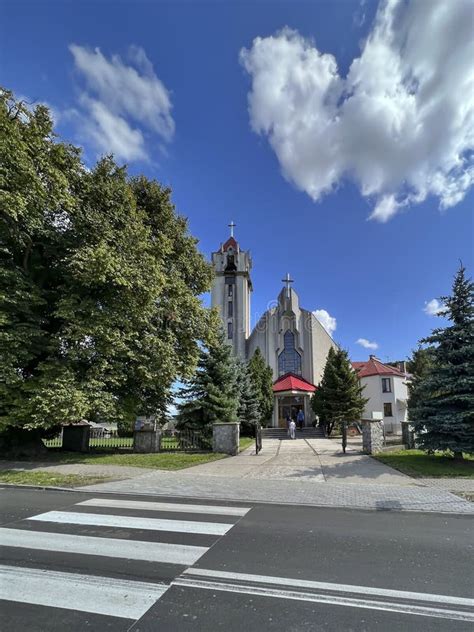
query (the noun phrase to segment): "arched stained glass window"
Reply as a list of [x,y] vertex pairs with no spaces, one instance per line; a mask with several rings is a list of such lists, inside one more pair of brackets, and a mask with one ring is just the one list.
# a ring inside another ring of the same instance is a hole
[[294,333],[289,330],[287,330],[284,335],[284,349],[279,355],[278,359],[279,371],[279,376],[290,372],[299,375],[302,373],[301,362],[301,356],[295,347],[295,338]]

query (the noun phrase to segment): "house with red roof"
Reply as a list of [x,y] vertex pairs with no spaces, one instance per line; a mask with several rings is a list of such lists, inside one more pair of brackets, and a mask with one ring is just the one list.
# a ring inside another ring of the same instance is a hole
[[382,413],[385,431],[389,433],[401,433],[401,423],[407,420],[408,381],[410,377],[405,371],[403,366],[397,367],[383,363],[374,355],[370,355],[368,361],[352,362],[352,366],[357,373],[360,384],[365,387],[363,395],[368,399],[364,412],[364,418],[372,419],[372,413]]

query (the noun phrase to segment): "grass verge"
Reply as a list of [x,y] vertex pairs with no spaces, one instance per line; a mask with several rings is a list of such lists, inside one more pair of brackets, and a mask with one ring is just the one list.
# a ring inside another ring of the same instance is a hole
[[431,456],[420,450],[401,450],[375,455],[376,459],[410,476],[417,477],[461,477],[474,478],[474,456],[465,455],[464,461],[457,461],[444,453],[437,453]]
[[22,485],[54,486],[59,487],[76,487],[105,482],[109,480],[109,477],[90,476],[71,474],[65,474],[40,471],[33,471],[4,470],[0,472],[0,483],[6,483]]
[[251,445],[255,443],[255,439],[251,437],[240,437],[239,447],[239,451],[243,451]]
[[23,460],[45,462],[56,464],[91,464],[100,465],[100,464],[171,470],[177,470],[212,461],[223,458],[227,455],[216,453],[188,453],[184,452],[170,453],[143,454],[131,453],[86,453],[64,452],[58,449],[50,449],[48,453],[34,458],[28,458]]

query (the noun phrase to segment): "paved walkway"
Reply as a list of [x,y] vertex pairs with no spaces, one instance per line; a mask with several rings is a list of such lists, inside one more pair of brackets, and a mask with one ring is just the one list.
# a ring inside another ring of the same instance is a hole
[[256,457],[253,448],[249,448],[238,456],[173,472],[155,470],[129,480],[112,482],[90,486],[83,488],[92,491],[113,492],[223,500],[249,500],[257,502],[268,502],[383,510],[393,509],[400,510],[474,514],[474,504],[464,500],[439,487],[429,486],[421,479],[413,479],[351,448],[346,455],[340,454],[340,446],[327,439],[288,440],[264,439],[262,452]]
[[193,475],[198,476],[237,477],[246,479],[304,481],[317,482],[334,482],[343,481],[350,484],[416,485],[420,484],[417,480],[407,476],[358,451],[349,447],[345,455],[341,451],[340,444],[324,438],[290,440],[264,439],[262,452],[256,458],[254,447],[249,448],[236,457],[208,463],[193,468]]

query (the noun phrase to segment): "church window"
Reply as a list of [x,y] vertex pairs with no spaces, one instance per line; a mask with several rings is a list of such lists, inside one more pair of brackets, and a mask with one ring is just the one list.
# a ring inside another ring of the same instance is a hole
[[228,322],[227,325],[227,333],[228,339],[232,339],[233,337],[233,324],[232,322]]
[[228,304],[228,317],[232,317],[233,315],[233,301],[229,301]]
[[295,349],[295,338],[294,333],[289,330],[288,329],[284,335],[284,349],[279,355],[278,360],[279,370],[279,374],[282,375],[286,373],[302,374],[301,354]]
[[232,297],[233,295],[233,286],[234,285],[230,284],[226,287],[228,287],[228,297]]

